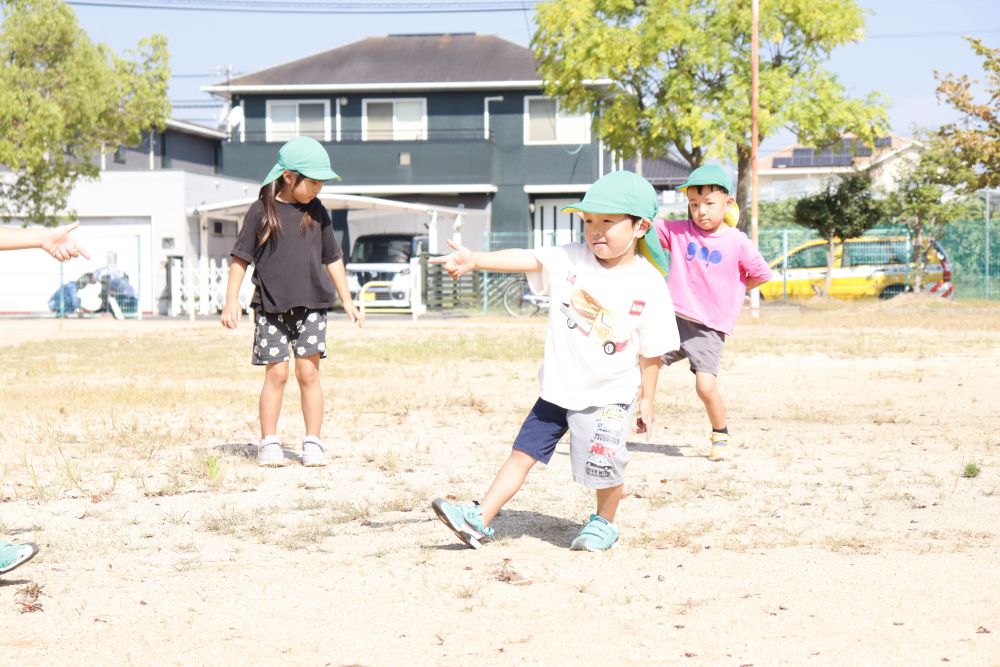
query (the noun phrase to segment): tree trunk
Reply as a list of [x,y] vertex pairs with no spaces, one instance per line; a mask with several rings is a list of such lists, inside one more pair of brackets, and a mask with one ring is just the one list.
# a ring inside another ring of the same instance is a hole
[[832,272],[834,267],[835,255],[835,238],[832,234],[828,237],[827,258],[827,267],[822,295],[823,296],[829,296],[832,280]]
[[747,234],[750,224],[750,211],[748,203],[750,199],[751,175],[751,146],[742,144],[737,146],[737,183],[734,195],[740,211],[739,229]]

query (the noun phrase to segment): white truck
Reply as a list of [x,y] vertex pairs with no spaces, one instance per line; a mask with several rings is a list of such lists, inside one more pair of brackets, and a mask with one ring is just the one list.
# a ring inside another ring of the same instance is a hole
[[361,288],[369,283],[389,283],[372,286],[364,290],[362,298],[365,306],[407,308],[411,306],[411,290],[414,288],[409,261],[428,251],[428,238],[427,234],[400,233],[381,233],[357,236],[346,266],[348,286],[355,301],[359,301],[358,297]]

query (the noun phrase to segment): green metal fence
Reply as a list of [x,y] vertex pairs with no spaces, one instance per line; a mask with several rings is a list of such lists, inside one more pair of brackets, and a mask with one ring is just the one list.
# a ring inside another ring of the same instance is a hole
[[[987,220],[970,220],[950,224],[939,241],[947,256],[955,299],[1000,299],[1000,225]],[[861,237],[871,241],[852,245],[842,257],[844,266],[876,265],[897,266],[896,270],[911,271],[907,258],[912,257],[912,241],[904,227],[880,227],[868,231]],[[759,231],[759,247],[763,256],[770,261],[787,256],[786,262],[810,263],[822,260],[817,266],[826,266],[825,246],[819,245],[813,253],[817,257],[808,257],[808,253],[790,253],[809,241],[820,238],[815,231],[799,227],[764,228]],[[554,233],[540,238],[531,232],[486,232],[483,249],[527,248],[555,243]],[[484,273],[482,287],[482,307],[484,312],[502,307],[503,288],[518,277],[508,274]],[[909,285],[911,278],[907,272],[905,285]]]

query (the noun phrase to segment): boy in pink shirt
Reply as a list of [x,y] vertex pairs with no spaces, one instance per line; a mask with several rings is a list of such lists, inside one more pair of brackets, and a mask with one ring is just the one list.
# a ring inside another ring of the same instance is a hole
[[663,355],[663,361],[668,365],[687,357],[695,377],[696,392],[705,405],[712,428],[710,460],[717,461],[729,458],[730,452],[726,411],[717,383],[723,344],[726,336],[731,335],[746,292],[770,279],[770,269],[756,247],[744,233],[723,223],[727,209],[734,203],[731,182],[727,173],[717,165],[706,165],[694,170],[679,189],[688,196],[689,220],[655,220],[654,227],[663,247],[670,251],[669,289],[675,310],[681,341],[680,350]]

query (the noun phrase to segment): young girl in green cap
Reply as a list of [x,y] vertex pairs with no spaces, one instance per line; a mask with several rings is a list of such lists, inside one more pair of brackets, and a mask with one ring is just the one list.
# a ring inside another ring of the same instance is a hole
[[545,343],[539,396],[523,424],[509,456],[480,502],[456,503],[438,498],[431,505],[436,514],[463,542],[474,549],[493,534],[490,522],[521,486],[535,462],[548,463],[562,435],[570,431],[570,459],[574,480],[596,492],[596,509],[569,545],[573,550],[603,551],[615,545],[620,534],[613,522],[622,493],[625,467],[629,458],[626,442],[630,425],[648,435],[653,419],[653,401],[661,355],[678,347],[678,336],[668,290],[659,272],[637,252],[637,245],[644,239],[657,210],[656,192],[648,182],[628,170],[610,173],[591,186],[582,201],[562,210],[577,213],[582,217],[584,242],[554,247],[478,252],[450,243],[454,253],[431,261],[442,265],[454,279],[473,269],[508,272],[525,272],[534,291],[549,294],[552,300]]
[[265,378],[259,401],[261,439],[258,449],[258,465],[270,467],[283,466],[286,458],[276,429],[285,385],[289,374],[289,347],[295,354],[295,375],[299,385],[306,435],[302,444],[302,463],[307,466],[325,466],[325,448],[320,439],[323,413],[323,396],[319,376],[319,360],[327,356],[326,336],[327,312],[334,304],[334,289],[341,300],[347,317],[361,328],[365,318],[355,307],[348,288],[342,251],[335,239],[329,213],[317,197],[325,181],[340,178],[331,168],[328,154],[319,142],[309,137],[298,137],[280,147],[277,163],[263,182],[258,199],[248,210],[231,253],[232,259],[221,322],[224,327],[235,330],[242,313],[237,296],[248,265],[254,264],[253,282],[256,287],[251,300],[255,330],[251,363],[265,367]]

